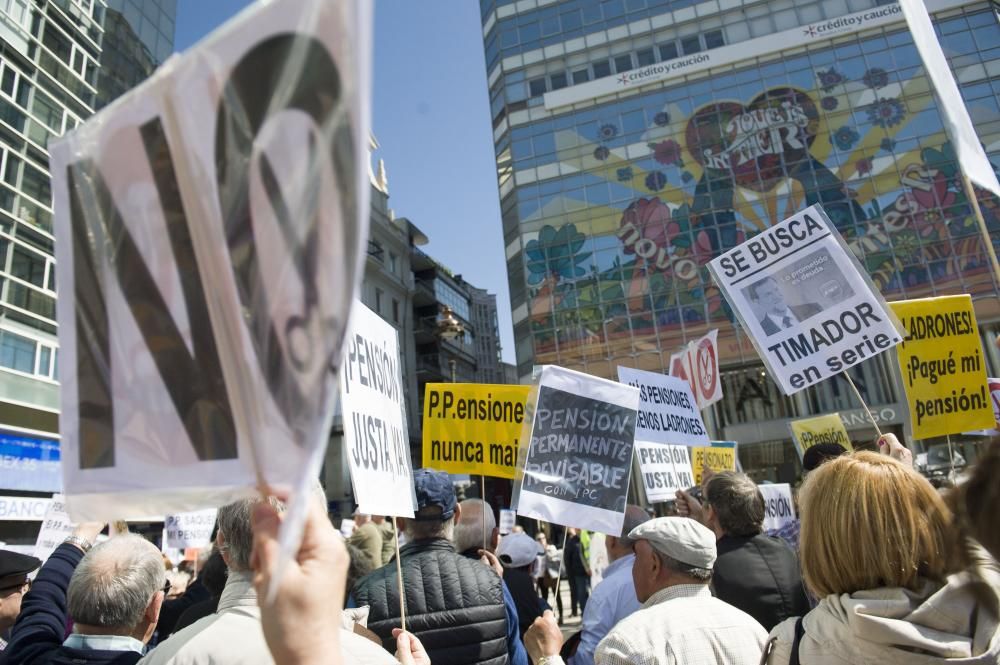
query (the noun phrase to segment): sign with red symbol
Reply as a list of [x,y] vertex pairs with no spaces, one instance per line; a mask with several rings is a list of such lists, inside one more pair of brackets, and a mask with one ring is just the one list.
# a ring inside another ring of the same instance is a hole
[[671,376],[682,378],[689,382],[699,409],[703,409],[720,400],[723,395],[719,375],[718,346],[717,342],[718,330],[716,329],[698,339],[688,343],[684,349],[671,356],[669,367]]

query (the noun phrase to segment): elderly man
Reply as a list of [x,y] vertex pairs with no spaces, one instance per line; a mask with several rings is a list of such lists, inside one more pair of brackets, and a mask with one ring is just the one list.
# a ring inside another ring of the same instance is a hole
[[[25,596],[20,615],[12,630],[12,639],[6,650],[8,665],[35,665],[73,663],[92,665],[132,665],[139,660],[154,632],[165,593],[165,571],[159,549],[138,535],[125,534],[92,546],[104,524],[83,524],[62,544],[56,549],[38,573],[30,593]],[[74,621],[74,633],[64,638],[70,616]]]
[[[722,665],[757,665],[768,637],[763,627],[747,614],[713,597],[708,587],[716,558],[715,537],[706,527],[688,518],[666,517],[646,522],[630,532],[629,537],[634,540],[636,557],[633,567],[633,579],[638,600],[643,603],[642,608],[616,625],[598,647],[595,658],[597,665],[672,665],[684,663],[710,663]],[[563,663],[559,653],[561,633],[550,612],[538,619],[524,639],[536,665],[555,665]]]
[[575,653],[569,660],[570,665],[593,665],[595,652],[598,645],[614,626],[623,619],[640,609],[632,577],[632,571],[635,558],[635,541],[628,535],[637,527],[649,520],[648,514],[639,506],[631,505],[626,508],[623,528],[619,537],[607,535],[606,544],[610,565],[605,569],[603,580],[594,588],[583,614],[581,638]]
[[[204,663],[215,665],[273,665],[273,660],[265,641],[261,625],[261,614],[253,581],[251,562],[253,546],[252,514],[262,499],[245,499],[226,505],[218,510],[217,519],[218,530],[216,543],[230,571],[215,614],[208,616],[173,634],[142,660],[143,665],[196,665]],[[395,662],[391,655],[366,639],[343,629],[340,636],[340,647],[345,662],[364,664],[391,665]],[[282,509],[280,502],[272,498],[268,502],[276,512]],[[330,606],[331,620],[336,621],[340,608]]]
[[[461,520],[463,510],[457,503],[451,479],[446,473],[429,469],[418,469],[413,476],[418,509],[413,519],[398,519],[408,538],[407,544],[401,548],[400,559],[405,585],[406,627],[422,641],[434,665],[527,664],[527,657],[519,635],[516,614],[509,613],[501,578],[489,567],[459,554],[453,544],[455,524]],[[358,581],[353,591],[357,605],[370,605],[368,627],[378,635],[386,649],[394,649],[396,642],[391,630],[400,627],[400,601],[396,565],[390,563]],[[479,520],[479,534],[483,526]]]
[[786,618],[805,615],[810,608],[802,581],[797,555],[783,540],[762,534],[765,510],[763,497],[755,482],[743,473],[725,471],[713,475],[704,486],[704,508],[686,494],[687,511],[716,534],[718,555],[713,578],[713,588],[717,597],[749,613],[769,631]]

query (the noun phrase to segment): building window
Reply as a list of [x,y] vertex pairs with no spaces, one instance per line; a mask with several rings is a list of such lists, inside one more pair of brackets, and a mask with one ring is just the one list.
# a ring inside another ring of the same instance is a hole
[[393,322],[397,324],[400,322],[399,311],[399,301],[395,297],[392,301],[392,314]]
[[550,81],[552,90],[556,90],[567,87],[568,83],[567,81],[567,77],[565,73],[557,73],[550,76]]
[[375,312],[381,315],[381,308],[383,292],[382,289],[376,288],[375,291]]
[[583,83],[589,81],[589,69],[582,69],[573,72],[572,74],[573,84],[575,85]]
[[529,88],[530,96],[534,97],[542,95],[546,92],[546,82],[545,78],[537,78],[529,81]]
[[389,258],[390,272],[395,275],[397,274],[398,256],[390,251]]
[[632,69],[632,59],[631,54],[625,54],[615,57],[614,59],[616,71],[619,73]]
[[595,62],[592,66],[595,79],[605,77],[611,75],[611,68],[609,60],[601,60],[603,61]]
[[0,366],[27,373],[34,373],[35,366],[36,342],[29,338],[6,331],[0,331]]
[[717,48],[725,45],[725,40],[723,31],[721,30],[714,30],[704,33],[704,39],[706,48],[709,49]]
[[38,374],[47,377],[51,374],[50,367],[52,352],[51,348],[43,345],[39,347],[39,357]]
[[655,63],[655,57],[653,48],[639,50],[636,55],[637,57],[637,62],[639,67],[650,65]]
[[691,35],[681,38],[681,48],[684,55],[688,55],[696,53],[702,50],[700,35]]

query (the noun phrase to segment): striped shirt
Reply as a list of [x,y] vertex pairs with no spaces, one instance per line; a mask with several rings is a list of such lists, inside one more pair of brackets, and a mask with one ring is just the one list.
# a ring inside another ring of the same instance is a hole
[[599,645],[595,657],[595,665],[670,665],[679,664],[758,665],[768,634],[759,623],[746,613],[712,596],[707,584],[673,585],[660,591],[646,601],[642,609],[620,622]]

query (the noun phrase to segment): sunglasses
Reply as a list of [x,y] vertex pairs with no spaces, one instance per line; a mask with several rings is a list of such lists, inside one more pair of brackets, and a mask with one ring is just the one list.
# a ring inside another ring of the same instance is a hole
[[13,591],[22,590],[26,593],[26,592],[30,590],[32,584],[32,580],[30,578],[26,578],[24,581],[2,587],[0,587],[0,593],[5,593]]

